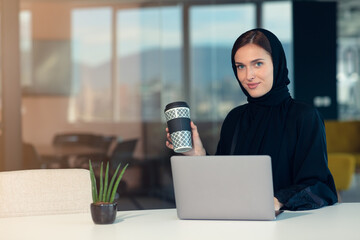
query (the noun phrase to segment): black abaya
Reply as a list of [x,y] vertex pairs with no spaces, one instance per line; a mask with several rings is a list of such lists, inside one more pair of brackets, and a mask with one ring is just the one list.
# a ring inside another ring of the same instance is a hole
[[[240,84],[241,88],[248,98],[248,103],[232,110],[224,121],[216,154],[221,155],[270,155],[272,160],[274,195],[280,202],[284,204],[283,209],[298,210],[311,209],[333,204],[337,201],[336,191],[333,179],[327,165],[327,156],[325,130],[323,121],[317,110],[311,106],[293,100],[289,94],[287,86],[289,82],[285,56],[282,46],[276,36],[263,29],[257,29],[267,37],[271,46],[274,71],[274,80],[272,89],[262,97],[252,98]],[[234,62],[234,56],[237,50],[234,44],[232,55],[233,68],[236,77],[236,68]]]

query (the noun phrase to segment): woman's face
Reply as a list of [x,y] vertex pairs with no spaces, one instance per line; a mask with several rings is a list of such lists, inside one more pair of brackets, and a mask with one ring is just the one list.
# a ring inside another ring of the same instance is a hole
[[235,63],[237,70],[237,75],[240,82],[243,87],[244,87],[251,97],[256,98],[260,97],[264,95],[271,90],[273,83],[273,66],[272,59],[269,53],[265,50],[257,45],[253,44],[248,44],[238,49],[234,57]]

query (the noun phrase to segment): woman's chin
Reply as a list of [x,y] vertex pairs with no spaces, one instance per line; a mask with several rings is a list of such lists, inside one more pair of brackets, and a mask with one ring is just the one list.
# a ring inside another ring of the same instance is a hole
[[255,92],[249,92],[249,95],[253,98],[259,98],[265,95],[267,93]]

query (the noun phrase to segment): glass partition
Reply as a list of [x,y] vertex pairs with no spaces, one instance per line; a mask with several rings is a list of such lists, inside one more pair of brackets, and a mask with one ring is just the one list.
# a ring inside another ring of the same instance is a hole
[[[113,1],[109,3],[94,1],[90,3],[75,1],[35,1],[30,3],[24,0],[21,5],[20,22],[21,75],[22,89],[22,128],[23,140],[34,148],[29,148],[38,164],[31,168],[87,168],[87,160],[100,161],[129,162],[130,166],[119,191],[120,196],[128,197],[128,204],[123,203],[121,207],[129,209],[174,207],[174,199],[169,158],[174,153],[165,147],[165,124],[163,110],[168,102],[183,100],[188,94],[192,118],[197,122],[205,146],[210,154],[215,152],[221,124],[228,111],[246,101],[231,69],[230,52],[234,41],[243,32],[255,27],[259,18],[264,18],[264,26],[274,29],[285,43],[287,54],[291,55],[291,23],[283,24],[291,18],[289,4],[266,4],[260,17],[256,3],[230,3],[217,1],[200,5],[192,2],[168,4],[161,1],[143,5]],[[283,17],[271,22],[272,14],[278,7],[285,13]],[[286,27],[285,35],[279,31]]]

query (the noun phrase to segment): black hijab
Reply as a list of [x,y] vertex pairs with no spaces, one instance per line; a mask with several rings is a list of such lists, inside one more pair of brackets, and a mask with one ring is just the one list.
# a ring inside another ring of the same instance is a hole
[[[264,34],[268,40],[270,44],[271,50],[271,55],[273,63],[273,78],[274,80],[272,88],[268,93],[263,96],[258,98],[254,98],[250,96],[248,92],[244,89],[240,82],[239,83],[242,90],[247,97],[248,103],[254,103],[271,106],[272,105],[277,105],[285,99],[290,97],[290,95],[287,86],[290,82],[288,78],[288,71],[287,67],[285,54],[281,43],[276,36],[267,30],[258,28],[250,31],[258,31]],[[237,74],[237,69],[235,63],[234,57],[238,49],[237,44],[238,40],[242,38],[245,33],[236,40],[232,50],[231,60],[232,62],[232,67],[237,80],[239,81]]]
[[[279,158],[279,147],[274,146],[277,142],[281,142],[284,130],[285,123],[291,97],[287,86],[290,82],[288,78],[288,72],[285,54],[282,45],[276,36],[270,32],[264,29],[255,29],[249,31],[258,31],[264,34],[270,44],[271,50],[271,55],[273,63],[273,85],[270,91],[261,97],[255,98],[251,97],[247,91],[243,87],[239,81],[239,83],[242,90],[247,97],[248,103],[245,110],[240,113],[239,120],[237,124],[233,141],[232,154],[265,154],[269,155],[274,159]],[[245,33],[236,40],[232,50],[231,60],[234,73],[237,79],[237,71],[234,58],[235,54],[238,49],[237,44],[238,41]]]

